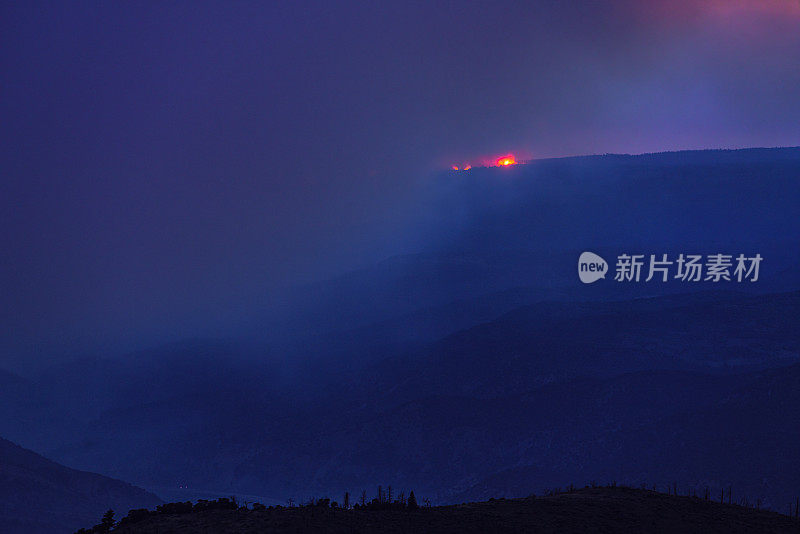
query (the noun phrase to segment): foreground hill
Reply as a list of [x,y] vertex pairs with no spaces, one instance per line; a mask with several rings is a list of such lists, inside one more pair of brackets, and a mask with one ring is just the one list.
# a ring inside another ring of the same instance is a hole
[[125,510],[158,505],[161,501],[157,496],[124,482],[92,473],[71,469],[51,461],[33,452],[0,438],[0,532],[5,534],[26,533],[24,534],[71,532],[77,528],[96,519],[107,509]]
[[798,532],[800,523],[795,519],[772,512],[702,500],[698,498],[666,495],[650,491],[625,488],[587,488],[582,490],[550,496],[510,500],[492,500],[485,502],[408,510],[346,510],[316,507],[282,508],[259,510],[210,510],[180,514],[153,514],[133,523],[121,525],[115,532],[128,534],[212,532],[216,533],[325,532],[374,533],[429,532],[445,533],[498,532],[703,532]]

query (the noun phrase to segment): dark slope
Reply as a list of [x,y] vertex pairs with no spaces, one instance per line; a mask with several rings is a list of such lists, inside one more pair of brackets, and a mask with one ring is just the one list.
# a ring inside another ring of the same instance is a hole
[[576,432],[562,434],[560,438],[573,437],[573,442],[559,441],[558,432],[551,439],[552,446],[527,456],[529,465],[511,467],[488,476],[466,491],[454,496],[459,500],[481,499],[491,495],[518,496],[526,494],[543,482],[554,485],[565,475],[583,480],[616,480],[634,484],[644,483],[677,484],[684,491],[688,486],[702,492],[707,486],[714,491],[733,489],[734,499],[746,497],[778,510],[786,510],[794,501],[796,489],[800,486],[800,395],[800,365],[765,371],[754,376],[738,378],[738,386],[728,382],[728,387],[714,387],[710,381],[707,388],[695,389],[695,395],[687,396],[688,389],[658,381],[648,394],[627,396],[633,411],[635,402],[647,402],[663,406],[669,398],[675,410],[648,410],[648,417],[624,418],[608,408],[607,399],[593,414],[606,418],[606,428],[596,427],[588,435]]
[[[292,399],[273,398],[242,380],[227,383],[222,372],[217,385],[192,391],[170,388],[173,397],[105,412],[88,426],[86,438],[56,450],[58,460],[149,486],[185,485],[202,490],[302,499],[301,491],[338,494],[382,482],[400,487],[415,487],[444,502],[508,468],[533,466],[533,474],[520,486],[523,493],[561,484],[565,481],[620,480],[619,450],[625,450],[642,481],[666,483],[682,472],[681,482],[695,483],[706,471],[697,467],[685,472],[679,456],[662,465],[651,462],[654,447],[624,449],[625,443],[640,444],[642,433],[653,421],[704,409],[754,381],[743,370],[779,365],[800,353],[798,293],[764,296],[709,293],[610,303],[546,304],[521,308],[497,320],[450,336],[423,352],[376,367],[362,377],[309,402],[305,393]],[[750,483],[758,473],[743,469],[742,455],[724,456],[728,478],[713,479],[709,484],[727,484],[728,479]],[[777,480],[775,484],[751,495],[791,498],[794,480]],[[490,484],[480,498],[505,495],[508,487]],[[157,400],[164,392],[152,391],[148,396]],[[724,420],[733,432],[737,420]],[[758,413],[760,399],[750,408]],[[787,444],[800,443],[789,436]]]
[[0,438],[0,532],[7,534],[19,533],[23,534],[71,532],[80,527],[97,520],[103,512],[109,509],[126,512],[130,509],[155,506],[161,502],[157,496],[124,482],[93,473],[71,469],[51,461],[33,452]]
[[[621,449],[621,456],[626,457],[630,470],[646,467],[655,475],[669,476],[664,466],[672,466],[672,476],[684,479],[690,474],[705,472],[709,480],[731,485],[742,495],[766,495],[769,499],[768,504],[783,511],[788,503],[786,498],[781,499],[775,488],[800,488],[800,374],[800,364],[783,369],[765,371],[751,382],[716,400],[708,407],[670,415],[642,429],[639,439],[628,439]],[[634,458],[635,451],[643,449],[653,451],[647,463],[641,462],[642,456]],[[729,473],[733,465],[737,466],[735,478]]]
[[607,376],[639,370],[658,369],[678,369],[703,371],[742,370],[786,364],[795,361],[800,353],[800,291],[791,293],[759,296],[750,296],[721,292],[711,292],[614,302],[560,303],[542,303],[516,309],[497,319],[450,335],[411,357],[400,358],[382,363],[360,384],[353,385],[351,389],[368,390],[400,401],[440,394],[495,396],[528,391],[539,385],[580,376]]
[[545,532],[562,533],[581,532],[679,532],[684,533],[797,532],[800,525],[797,520],[775,513],[737,506],[704,501],[696,498],[669,496],[649,491],[624,488],[588,488],[560,495],[512,500],[500,500],[441,507],[425,508],[414,511],[373,511],[296,508],[287,508],[259,511],[216,510],[176,515],[155,515],[115,530],[121,534],[159,534],[209,532],[217,534],[232,534],[296,532],[353,533],[475,533]]

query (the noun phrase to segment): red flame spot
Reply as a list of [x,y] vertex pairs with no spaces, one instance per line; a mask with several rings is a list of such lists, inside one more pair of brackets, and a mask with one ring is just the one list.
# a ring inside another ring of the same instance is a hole
[[509,155],[500,158],[495,162],[496,166],[505,166],[514,165],[517,163],[515,158],[514,155],[509,154]]
[[452,166],[452,170],[457,171],[459,170],[459,167],[454,165]]

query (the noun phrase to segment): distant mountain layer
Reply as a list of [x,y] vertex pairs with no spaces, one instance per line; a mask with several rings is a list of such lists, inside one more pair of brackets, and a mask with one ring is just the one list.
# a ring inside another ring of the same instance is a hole
[[[423,308],[520,287],[534,287],[542,298],[612,299],[698,290],[702,283],[686,284],[682,282],[622,284],[607,280],[586,287],[577,280],[577,255],[591,249],[608,260],[619,254],[716,254],[760,253],[764,258],[758,284],[726,284],[725,289],[760,291],[798,290],[800,259],[800,148],[731,150],[726,151],[694,151],[633,156],[613,155],[540,160],[508,168],[477,168],[468,173],[448,173],[431,180],[427,211],[420,209],[415,247],[419,253],[391,258],[369,267],[290,291],[279,304],[264,301],[264,309],[256,313],[250,328],[276,343],[303,332],[312,334],[353,328],[401,316]],[[304,343],[296,353],[303,354],[307,348]]]
[[270,532],[303,532],[414,533],[425,532],[448,533],[525,532],[559,533],[588,532],[679,532],[683,533],[796,532],[800,524],[796,519],[770,512],[683,496],[670,496],[650,491],[625,488],[587,488],[557,495],[513,500],[493,500],[486,502],[409,510],[346,510],[326,508],[285,508],[262,510],[216,510],[178,514],[152,515],[114,530],[121,534],[161,534],[199,532],[212,532],[216,534],[244,534]]
[[[246,380],[223,355],[203,360],[194,349],[172,360],[163,354],[136,372],[102,374],[81,389],[95,392],[104,384],[124,384],[105,412],[85,426],[81,438],[51,451],[63,463],[104,472],[149,487],[182,486],[224,495],[239,493],[266,496],[279,502],[358,491],[378,483],[417,489],[439,502],[521,495],[571,481],[627,481],[718,488],[734,484],[736,492],[781,509],[794,496],[800,480],[791,458],[799,458],[797,383],[789,379],[800,374],[800,292],[771,295],[704,293],[620,302],[548,303],[520,307],[492,321],[451,334],[414,353],[391,359],[326,390],[319,398],[297,392],[286,397],[265,391],[264,382]],[[206,384],[202,369],[218,378]],[[714,435],[726,436],[727,443],[716,444]]]
[[162,501],[153,494],[124,482],[92,473],[71,469],[49,460],[33,452],[0,438],[0,531],[4,534],[68,533],[88,524],[95,524],[106,510],[113,509],[124,515],[130,509],[156,506]]

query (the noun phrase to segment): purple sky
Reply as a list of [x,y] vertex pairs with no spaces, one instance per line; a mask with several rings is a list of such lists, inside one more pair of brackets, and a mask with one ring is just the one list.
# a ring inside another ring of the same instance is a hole
[[800,4],[795,1],[719,1],[701,2],[491,2],[221,2],[217,5],[193,2],[4,2],[0,10],[0,246],[0,322],[0,367],[25,355],[134,346],[191,335],[276,286],[325,275],[402,250],[393,237],[414,214],[421,184],[439,168],[509,152],[525,157],[723,147],[800,145]]

